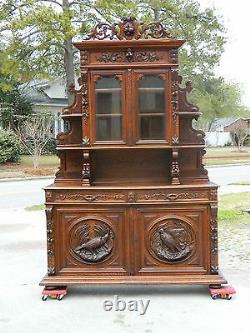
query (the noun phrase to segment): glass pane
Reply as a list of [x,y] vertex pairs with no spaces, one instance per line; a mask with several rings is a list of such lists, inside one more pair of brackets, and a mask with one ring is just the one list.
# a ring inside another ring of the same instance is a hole
[[164,116],[141,116],[140,119],[140,139],[148,140],[151,139],[155,140],[164,138]]
[[96,139],[99,141],[118,140],[122,140],[122,117],[121,94],[121,84],[119,80],[114,77],[107,76],[101,78],[96,81],[95,88],[96,110]]
[[150,140],[151,139],[157,140],[158,139],[164,139],[165,119],[165,93],[164,80],[158,75],[146,75],[141,79],[139,81],[139,115],[140,139]]
[[118,115],[113,117],[107,116],[101,116],[96,118],[96,139],[99,141],[116,140],[120,140],[121,138],[121,130],[122,126],[121,121],[121,116]]

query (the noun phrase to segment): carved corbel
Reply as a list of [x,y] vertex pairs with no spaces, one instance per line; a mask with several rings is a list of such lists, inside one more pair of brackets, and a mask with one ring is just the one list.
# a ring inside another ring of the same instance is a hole
[[58,150],[60,151],[56,151],[58,152],[56,153],[60,160],[60,164],[58,169],[56,173],[55,174],[56,179],[59,178],[63,178],[64,176],[65,164],[66,162],[65,157],[65,153],[66,152]]
[[84,150],[83,153],[83,160],[82,177],[82,185],[86,186],[90,186],[91,171],[90,170],[90,154],[88,150]]
[[180,173],[178,157],[178,151],[177,149],[173,149],[172,154],[171,171],[171,175],[172,181],[171,179],[171,184],[175,185],[179,185],[180,183],[179,176],[180,178]]

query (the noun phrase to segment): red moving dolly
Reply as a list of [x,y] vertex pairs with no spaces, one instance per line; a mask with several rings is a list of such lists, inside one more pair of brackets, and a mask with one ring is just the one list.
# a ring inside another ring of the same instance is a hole
[[65,286],[53,287],[47,286],[43,288],[42,295],[42,300],[45,301],[46,301],[48,297],[59,300],[62,300],[63,298],[67,293],[67,287]]
[[222,298],[225,299],[229,300],[233,297],[231,296],[236,293],[235,289],[231,286],[230,285],[227,285],[223,286],[218,286],[220,287],[214,286],[210,286],[209,289],[212,299]]

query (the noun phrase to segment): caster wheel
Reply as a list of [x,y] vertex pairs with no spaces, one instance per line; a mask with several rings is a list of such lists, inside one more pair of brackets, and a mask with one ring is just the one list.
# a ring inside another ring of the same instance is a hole
[[58,301],[61,301],[63,299],[64,295],[58,295],[57,298]]
[[43,301],[46,301],[48,297],[47,295],[43,295],[42,298]]
[[232,299],[232,295],[227,295],[227,300],[231,300]]
[[211,298],[214,300],[218,299],[217,298],[217,295],[213,294],[212,296],[211,294]]

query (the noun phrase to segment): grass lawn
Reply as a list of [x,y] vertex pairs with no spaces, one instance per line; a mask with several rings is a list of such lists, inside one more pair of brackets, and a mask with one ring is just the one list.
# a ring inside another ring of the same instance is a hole
[[245,147],[241,150],[243,151],[238,151],[237,147],[218,147],[220,148],[214,147],[215,148],[208,147],[210,148],[206,148],[206,154],[204,157],[204,164],[207,165],[222,165],[227,164],[246,163],[250,163],[250,147]]
[[28,155],[22,155],[19,163],[8,163],[0,165],[0,178],[11,178],[20,177],[41,176],[54,175],[59,165],[59,158],[55,155],[41,156],[40,160],[40,164],[37,169],[33,169],[32,157]]
[[250,259],[250,248],[249,244],[250,234],[250,214],[242,211],[250,208],[250,192],[243,192],[241,193],[227,194],[219,197],[219,208],[218,213],[219,221],[218,225],[219,231],[219,245],[221,253],[227,253],[227,259],[230,266],[236,269],[240,267],[244,268],[245,266],[249,267]]

